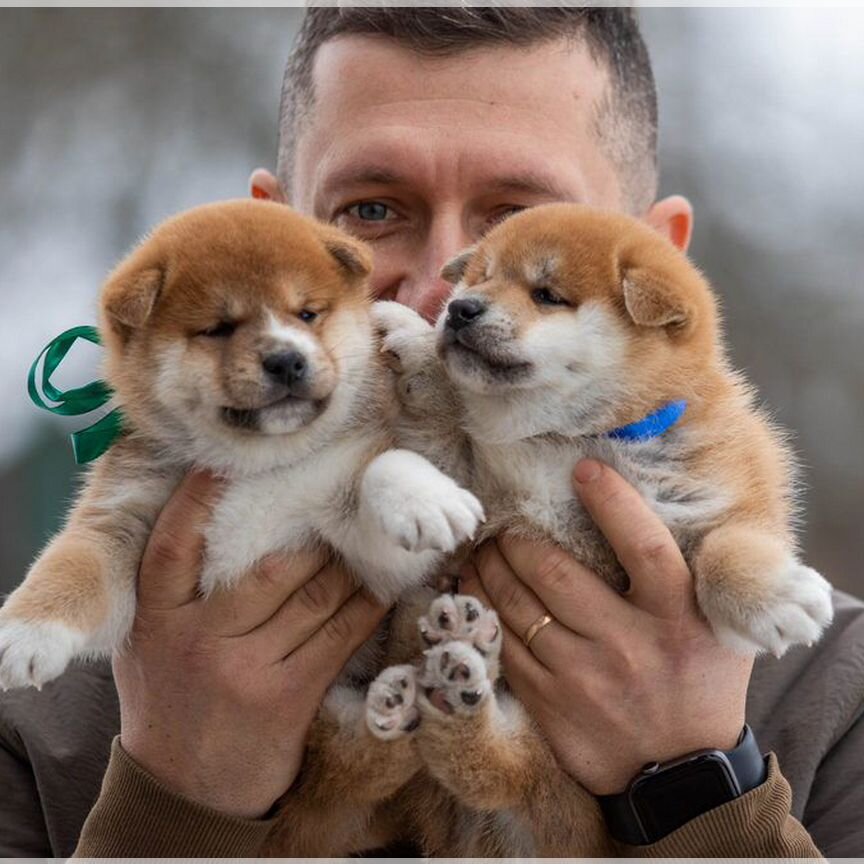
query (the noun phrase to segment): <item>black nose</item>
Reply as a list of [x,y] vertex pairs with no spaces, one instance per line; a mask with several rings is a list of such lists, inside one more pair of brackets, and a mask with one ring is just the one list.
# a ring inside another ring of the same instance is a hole
[[448,306],[448,315],[445,323],[447,327],[458,330],[471,324],[486,311],[487,307],[481,300],[474,298],[452,300]]
[[307,361],[303,354],[297,351],[289,351],[265,356],[262,361],[262,366],[268,374],[284,385],[291,385],[304,379],[307,372]]

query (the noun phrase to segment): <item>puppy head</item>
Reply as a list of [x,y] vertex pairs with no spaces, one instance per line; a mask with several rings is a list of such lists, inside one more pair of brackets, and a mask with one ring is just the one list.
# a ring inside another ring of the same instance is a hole
[[107,376],[132,424],[154,437],[177,444],[184,439],[219,447],[261,446],[262,438],[276,439],[311,426],[344,403],[371,350],[366,283],[372,260],[366,247],[337,230],[297,215],[286,206],[257,201],[233,201],[196,208],[162,223],[109,277],[101,297],[101,329],[107,349]]
[[693,376],[716,358],[716,310],[711,290],[685,256],[649,227],[631,218],[574,205],[558,204],[533,208],[511,217],[489,233],[478,246],[462,254],[444,268],[441,275],[455,283],[454,295],[438,320],[438,350],[453,381],[464,393],[515,401],[526,411],[530,405],[543,405],[544,423],[565,428],[553,430],[575,432],[579,416],[601,411],[600,424],[619,420],[612,407],[655,402],[668,390],[683,398],[692,386]]

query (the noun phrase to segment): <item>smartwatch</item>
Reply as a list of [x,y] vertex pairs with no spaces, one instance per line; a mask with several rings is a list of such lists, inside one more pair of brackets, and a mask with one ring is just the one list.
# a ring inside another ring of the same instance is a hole
[[648,763],[622,793],[597,797],[609,831],[615,839],[628,845],[646,845],[656,842],[697,816],[738,798],[761,784],[767,775],[767,767],[750,727],[745,725],[736,747],[729,751],[706,749],[663,763]]

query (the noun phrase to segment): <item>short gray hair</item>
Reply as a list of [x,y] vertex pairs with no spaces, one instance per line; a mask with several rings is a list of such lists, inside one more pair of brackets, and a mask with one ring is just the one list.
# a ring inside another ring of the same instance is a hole
[[565,38],[585,44],[595,62],[607,70],[610,86],[595,108],[595,135],[618,175],[625,206],[637,215],[645,212],[657,196],[657,96],[650,59],[633,9],[625,8],[559,7],[311,7],[307,11],[285,69],[280,105],[278,175],[289,195],[295,143],[314,107],[313,67],[316,54],[322,44],[343,35],[367,35],[393,39],[415,52],[438,56],[454,55],[478,47],[509,45],[524,47]]

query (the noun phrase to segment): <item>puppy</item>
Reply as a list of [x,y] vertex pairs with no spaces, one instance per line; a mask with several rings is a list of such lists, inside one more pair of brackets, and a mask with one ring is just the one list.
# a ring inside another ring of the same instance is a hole
[[51,541],[0,611],[0,687],[39,686],[59,675],[74,656],[106,654],[121,647],[134,619],[136,571],[156,516],[185,470],[205,466],[229,481],[208,527],[201,585],[204,594],[229,587],[267,553],[323,544],[337,553],[376,597],[392,602],[405,588],[420,585],[448,551],[473,534],[482,514],[478,501],[419,455],[395,448],[389,422],[396,410],[389,378],[374,338],[366,281],[372,262],[367,248],[341,232],[268,202],[236,201],[200,207],[162,223],[109,277],[102,292],[100,331],[106,348],[106,376],[124,416],[124,434],[95,464],[62,532]]
[[[572,205],[548,205],[514,215],[446,267],[443,274],[456,287],[434,330],[407,308],[390,303],[377,312],[385,347],[401,367],[402,439],[473,490],[486,507],[485,537],[507,530],[529,538],[553,540],[619,590],[629,582],[610,547],[573,496],[570,474],[578,459],[590,456],[611,465],[636,487],[673,533],[691,568],[699,607],[720,640],[738,651],[783,653],[793,644],[814,642],[832,618],[830,585],[798,559],[794,536],[793,460],[784,438],[754,404],[753,391],[730,366],[721,337],[717,304],[707,282],[679,251],[648,227],[632,219]],[[556,768],[552,756],[516,701],[493,688],[498,662],[472,629],[471,619],[493,626],[477,603],[457,596],[438,600],[420,626],[430,647],[418,676],[416,699],[421,721],[413,735],[425,764],[426,783],[419,776],[404,807],[431,854],[519,854],[538,855],[611,854],[594,801]]]

